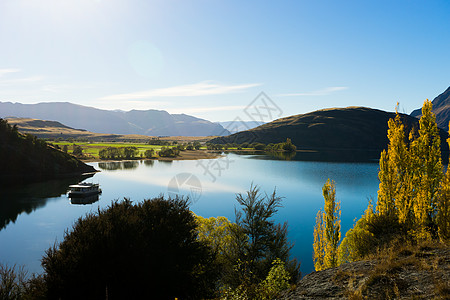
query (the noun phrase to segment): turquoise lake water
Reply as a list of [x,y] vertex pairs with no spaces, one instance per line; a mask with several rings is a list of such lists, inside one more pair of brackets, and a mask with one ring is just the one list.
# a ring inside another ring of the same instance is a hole
[[182,161],[143,161],[91,163],[99,172],[85,181],[99,183],[104,192],[90,204],[72,204],[66,194],[69,185],[81,179],[57,180],[14,188],[2,189],[0,196],[0,263],[23,265],[31,273],[41,273],[40,260],[45,251],[56,242],[62,241],[66,229],[70,228],[76,219],[86,214],[107,206],[115,199],[129,198],[136,203],[162,194],[169,195],[189,195],[192,201],[191,210],[202,217],[224,216],[234,221],[235,196],[248,190],[253,183],[269,194],[276,188],[277,195],[284,197],[283,204],[274,219],[278,222],[288,221],[290,239],[295,245],[291,253],[301,261],[301,270],[304,275],[313,271],[312,253],[313,231],[316,213],[323,206],[322,187],[328,178],[333,179],[336,183],[337,199],[341,201],[342,219],[342,237],[353,224],[355,218],[359,218],[366,209],[369,197],[375,199],[379,184],[377,179],[378,163],[348,163],[274,160],[266,156],[228,154],[218,159]]

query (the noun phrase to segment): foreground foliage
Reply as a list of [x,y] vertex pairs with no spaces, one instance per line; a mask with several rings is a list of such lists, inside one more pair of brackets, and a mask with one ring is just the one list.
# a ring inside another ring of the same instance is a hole
[[216,255],[215,265],[219,271],[220,277],[216,284],[217,296],[223,299],[271,299],[284,289],[288,288],[290,284],[295,282],[300,276],[299,268],[300,264],[294,259],[290,259],[290,251],[293,245],[287,240],[287,223],[281,224],[275,224],[273,217],[281,206],[282,198],[276,195],[276,191],[269,195],[261,193],[259,187],[252,185],[245,194],[237,194],[236,199],[240,206],[234,210],[236,219],[234,224],[224,217],[211,218],[207,219],[200,217],[196,217],[199,224],[199,238],[207,242],[211,247]]
[[48,290],[48,299],[100,299],[106,297],[116,299],[148,298],[167,299],[181,298],[186,299],[196,299],[208,296],[212,289],[215,277],[211,262],[213,257],[209,246],[197,238],[197,225],[194,217],[188,208],[187,199],[166,199],[159,197],[134,205],[127,199],[121,202],[115,202],[108,208],[78,219],[71,231],[66,234],[63,242],[47,250],[42,262],[45,272],[45,279]]

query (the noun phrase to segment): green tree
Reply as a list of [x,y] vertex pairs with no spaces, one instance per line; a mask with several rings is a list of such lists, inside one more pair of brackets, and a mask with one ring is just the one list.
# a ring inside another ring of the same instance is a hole
[[133,205],[129,200],[114,202],[106,209],[99,209],[96,214],[92,213],[78,220],[70,231],[66,232],[64,239],[59,245],[48,249],[42,261],[50,299],[101,299],[105,298],[122,299],[152,298],[157,299],[198,299],[209,297],[214,287],[215,271],[211,269],[213,257],[209,246],[197,238],[197,223],[189,208],[187,199],[166,199],[159,197]]
[[272,261],[278,258],[286,263],[286,267],[289,271],[293,280],[297,279],[299,275],[299,263],[294,259],[290,261],[290,251],[293,246],[287,239],[287,221],[283,224],[275,224],[272,218],[277,212],[281,205],[282,198],[276,195],[276,189],[269,195],[265,194],[264,196],[260,193],[260,189],[252,184],[249,191],[244,195],[239,193],[236,197],[237,202],[242,206],[240,210],[235,209],[236,223],[242,231],[235,235],[244,233],[248,238],[247,242],[242,245],[237,259],[241,262],[241,269],[238,271],[248,278],[249,282],[253,284],[258,283],[266,277],[271,267]]
[[137,147],[132,146],[129,146],[121,148],[122,154],[123,152],[123,157],[127,159],[131,159],[133,158],[137,155],[138,151]]
[[178,148],[172,147],[173,148],[166,147],[162,147],[158,154],[161,157],[175,157],[179,155],[180,150]]
[[316,225],[314,231],[314,262],[316,270],[322,270],[327,268],[336,267],[338,264],[338,245],[341,237],[340,228],[340,218],[341,214],[340,207],[340,202],[336,200],[335,182],[328,179],[322,189],[324,198],[325,199],[324,212],[319,212],[316,221]]
[[64,145],[62,149],[62,150],[64,153],[68,153],[68,146],[66,145]]
[[287,138],[285,143],[282,143],[282,150],[288,152],[295,152],[297,148],[296,147],[291,141],[291,139]]
[[144,156],[146,158],[152,158],[154,155],[154,151],[155,153],[154,149],[147,149],[146,151],[145,149]]
[[73,145],[73,150],[72,154],[75,156],[80,157],[83,155],[83,150],[81,146],[74,144]]

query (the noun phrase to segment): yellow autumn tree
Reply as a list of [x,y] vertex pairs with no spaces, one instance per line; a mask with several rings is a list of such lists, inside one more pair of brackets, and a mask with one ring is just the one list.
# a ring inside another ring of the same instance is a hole
[[314,252],[313,256],[314,266],[316,271],[319,271],[325,268],[324,260],[326,240],[323,220],[324,218],[324,214],[320,209],[316,216],[316,223],[313,234],[314,238],[313,248]]
[[437,205],[438,206],[437,219],[438,234],[441,241],[446,241],[450,240],[450,171],[447,167],[447,171],[443,180],[441,184],[440,192]]
[[432,103],[427,98],[422,108],[422,116],[419,121],[419,136],[411,144],[411,156],[414,157],[414,165],[413,184],[416,190],[415,199],[413,206],[415,221],[415,234],[418,239],[426,239],[431,237],[432,229],[436,222],[436,217],[438,209],[438,194],[444,174],[441,159],[440,138],[435,115],[432,111]]
[[[440,188],[437,204],[437,208],[438,210],[436,219],[438,230],[438,234],[441,241],[446,241],[450,240],[450,170],[447,166],[447,170],[443,179],[441,183]],[[446,140],[450,148],[450,138]],[[449,123],[449,129],[450,127],[450,121]]]
[[402,123],[400,115],[396,108],[396,114],[395,118],[388,121],[388,138],[389,142],[387,151],[383,150],[380,159],[380,170],[378,176],[380,181],[378,195],[378,199],[376,209],[378,213],[386,215],[397,215],[401,223],[409,222],[412,216],[413,187],[411,174],[413,170],[412,161],[409,154],[404,127]]
[[340,207],[340,202],[336,200],[336,195],[335,182],[328,179],[322,189],[323,195],[325,201],[324,208],[324,212],[319,211],[316,218],[316,225],[314,229],[314,261],[316,271],[338,266],[338,245],[341,237],[340,228],[340,218],[341,214]]

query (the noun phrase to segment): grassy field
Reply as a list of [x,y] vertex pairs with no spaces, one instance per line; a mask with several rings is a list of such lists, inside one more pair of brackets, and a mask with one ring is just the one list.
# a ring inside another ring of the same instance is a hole
[[[144,156],[144,152],[147,150],[152,149],[155,151],[155,156],[157,156],[156,153],[163,147],[176,147],[172,145],[170,146],[155,145],[151,145],[143,143],[128,143],[118,142],[108,143],[72,142],[74,143],[63,141],[65,142],[51,142],[52,145],[59,146],[62,150],[65,145],[68,147],[68,153],[73,153],[73,145],[81,146],[83,150],[83,154],[85,155],[87,159],[99,159],[99,151],[108,147],[114,147],[118,148],[125,147],[135,147],[138,149],[138,153],[136,157]],[[189,155],[184,155],[191,157],[193,152],[195,153],[196,151],[182,151],[181,158],[183,156],[183,152],[191,154]],[[201,147],[201,150],[205,150],[207,147]],[[199,151],[198,150],[199,154],[204,151]],[[202,157],[205,155],[198,155]]]
[[[114,147],[118,148],[125,147],[136,147],[139,151],[137,156],[143,155],[146,150],[153,149],[155,152],[160,150],[164,146],[156,145],[150,145],[142,143],[123,143],[119,142],[115,143],[100,143],[78,142],[71,143],[69,142],[52,142],[53,145],[58,146],[62,149],[66,144],[68,148],[68,153],[72,153],[74,144],[82,147],[84,154],[90,158],[99,159],[99,151],[108,147]],[[167,147],[173,147],[172,145]]]

